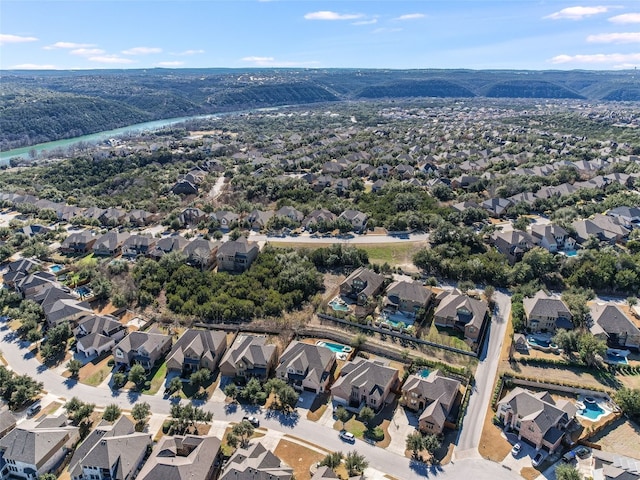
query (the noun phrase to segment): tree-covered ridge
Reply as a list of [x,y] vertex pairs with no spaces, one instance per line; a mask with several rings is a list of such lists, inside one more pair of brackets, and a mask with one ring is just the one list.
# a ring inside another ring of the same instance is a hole
[[248,321],[254,318],[279,315],[283,312],[299,308],[322,288],[322,277],[312,262],[306,257],[296,252],[266,247],[260,254],[249,270],[239,275],[204,271],[185,265],[181,265],[171,272],[159,262],[147,259],[138,262],[133,272],[133,277],[139,289],[139,298],[142,303],[150,303],[166,288],[167,307],[173,312],[189,317],[194,317],[212,322],[229,321]]

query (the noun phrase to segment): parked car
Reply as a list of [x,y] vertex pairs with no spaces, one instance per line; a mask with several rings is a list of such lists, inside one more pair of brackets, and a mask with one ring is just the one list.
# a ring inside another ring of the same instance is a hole
[[520,453],[522,447],[521,443],[516,443],[511,450],[511,454],[515,457]]
[[562,458],[562,461],[566,463],[571,463],[574,459],[575,461],[576,454],[574,451],[570,451],[566,453],[565,453]]
[[26,411],[27,416],[30,417],[34,416],[36,414],[40,411],[42,407],[40,403],[36,402],[37,403],[32,404]]
[[578,457],[583,459],[588,457],[591,453],[591,451],[588,447],[584,446],[580,446],[575,449],[575,453]]
[[259,419],[254,416],[244,416],[243,419],[243,421],[247,421],[252,424],[256,428],[260,426],[260,424]]
[[339,436],[342,440],[351,443],[355,443],[355,436],[350,432],[343,430],[339,432]]
[[538,451],[532,460],[532,465],[533,467],[537,467],[542,463],[545,458],[545,454],[541,451]]

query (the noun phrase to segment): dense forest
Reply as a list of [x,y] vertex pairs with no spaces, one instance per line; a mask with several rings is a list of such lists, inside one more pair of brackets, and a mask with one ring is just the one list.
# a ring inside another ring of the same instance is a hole
[[182,70],[156,69],[155,70],[101,71],[2,72],[0,87],[0,150],[4,151],[54,140],[74,137],[151,120],[255,108],[372,98],[438,97],[483,97],[573,99],[628,101],[640,101],[640,83],[631,72],[545,71],[395,70],[351,70],[333,69],[311,70],[280,69],[272,70],[186,69]]

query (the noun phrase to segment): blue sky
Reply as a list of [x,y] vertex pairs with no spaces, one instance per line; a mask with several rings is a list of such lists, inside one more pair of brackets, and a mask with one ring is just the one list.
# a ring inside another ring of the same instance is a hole
[[640,65],[640,0],[607,1],[513,0],[489,1],[482,0],[360,1],[252,0],[89,0],[61,1],[3,0],[0,4],[0,69],[62,69],[171,67],[180,68],[217,67],[385,68],[558,69],[608,69],[633,68]]

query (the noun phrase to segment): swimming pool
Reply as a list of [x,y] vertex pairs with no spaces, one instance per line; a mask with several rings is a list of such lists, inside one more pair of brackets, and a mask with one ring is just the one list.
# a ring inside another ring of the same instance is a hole
[[627,355],[629,355],[631,351],[626,350],[608,349],[605,356],[604,361],[607,363],[611,364],[628,365]]
[[56,264],[49,267],[50,271],[54,273],[58,273],[59,271],[63,270],[64,267],[60,265]]
[[538,336],[532,336],[527,336],[527,343],[533,348],[545,351],[550,350],[555,350],[559,347],[551,341],[550,338],[546,338]]
[[351,352],[352,348],[352,347],[334,343],[322,341],[318,341],[315,345],[322,346],[323,346],[329,349],[335,353],[346,353]]
[[562,252],[565,256],[570,257],[578,256],[577,255],[577,251],[575,250],[570,250]]
[[607,413],[598,403],[595,399],[585,398],[583,402],[584,409],[578,411],[578,416],[579,415],[591,421],[595,422],[599,420],[603,416]]
[[404,314],[399,312],[393,313],[387,311],[383,311],[380,316],[380,320],[395,328],[400,328],[401,326],[408,327],[414,325],[415,319]]
[[349,308],[344,301],[337,297],[335,298],[329,302],[329,304],[335,312],[336,311],[349,311]]
[[418,373],[418,374],[420,377],[425,378],[430,374],[430,370],[427,368],[422,368]]
[[90,290],[88,287],[80,286],[82,287],[77,287],[75,290],[78,294],[82,296],[88,296],[86,295],[90,294]]

